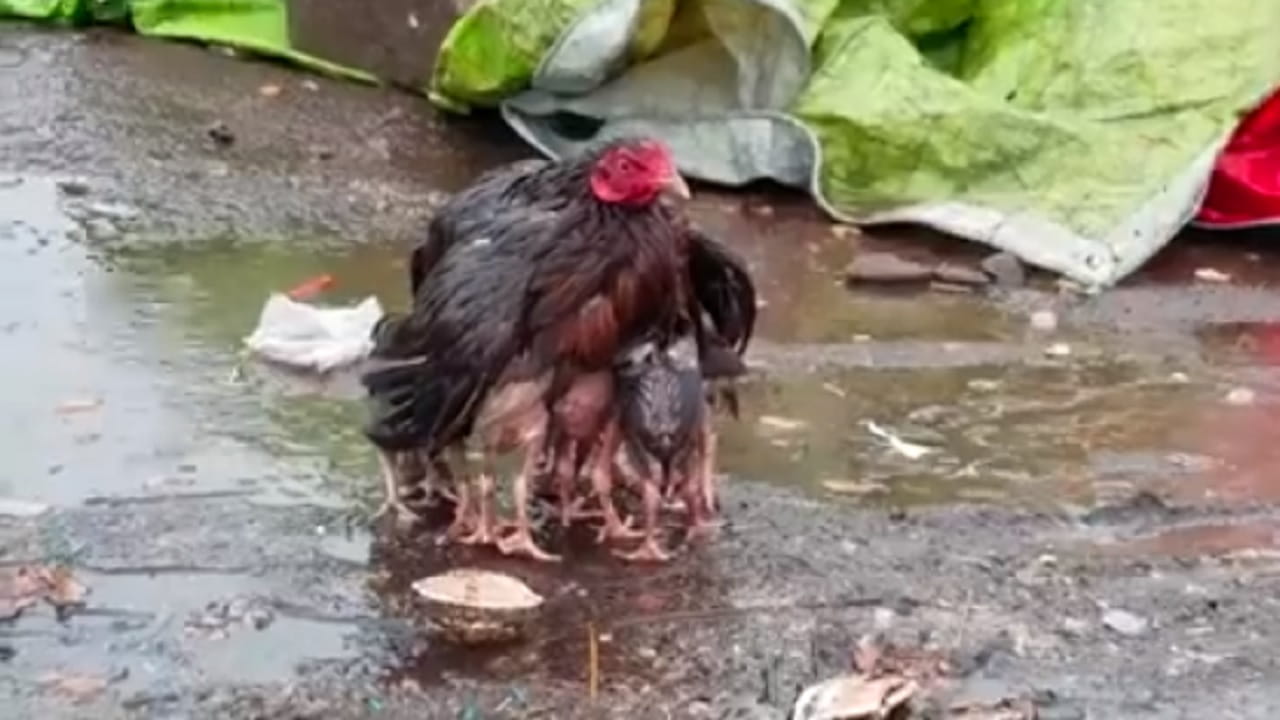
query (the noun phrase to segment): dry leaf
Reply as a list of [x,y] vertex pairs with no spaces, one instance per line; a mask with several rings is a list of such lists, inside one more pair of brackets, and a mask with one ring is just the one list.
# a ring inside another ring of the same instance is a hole
[[897,646],[891,643],[881,645],[874,642],[869,638],[864,638],[859,644],[854,653],[855,668],[862,674],[872,677],[886,675],[906,677],[927,684],[951,673],[950,663],[944,654],[935,650]]
[[41,676],[39,680],[41,685],[52,688],[61,695],[70,699],[76,703],[83,703],[92,699],[105,690],[109,683],[108,677],[91,673],[65,673],[57,671],[52,671]]
[[797,701],[793,715],[798,720],[884,720],[892,715],[895,710],[910,700],[919,689],[914,681],[898,676],[890,676],[874,679],[868,679],[859,675],[850,675],[826,681],[806,688]]
[[839,494],[858,495],[865,495],[887,493],[890,488],[886,485],[876,482],[864,482],[840,479],[823,479],[822,486],[829,491]]
[[76,580],[69,569],[64,567],[57,567],[52,569],[42,569],[43,574],[47,589],[44,598],[52,605],[59,608],[83,604],[88,588]]
[[22,596],[18,597],[0,597],[0,621],[4,621],[11,620],[18,617],[24,610],[34,604],[36,599],[33,597]]
[[808,426],[804,421],[777,416],[767,415],[763,415],[758,418],[759,424],[770,429],[782,431],[795,431]]
[[0,570],[0,619],[12,619],[42,598],[58,609],[81,604],[89,589],[74,579],[68,568],[29,567],[25,566],[10,570]]
[[933,452],[933,448],[906,441],[902,439],[892,432],[882,427],[873,421],[867,419],[864,423],[870,433],[886,441],[892,449],[908,458],[913,460],[921,458],[928,453]]
[[1195,270],[1194,276],[1199,280],[1209,282],[1227,282],[1231,280],[1231,275],[1209,267],[1203,267]]
[[102,406],[103,402],[101,398],[84,398],[65,401],[57,406],[56,411],[60,414],[71,414],[96,410]]
[[267,84],[260,87],[258,91],[261,96],[269,98],[278,96],[281,92],[281,88],[279,85],[271,84]]

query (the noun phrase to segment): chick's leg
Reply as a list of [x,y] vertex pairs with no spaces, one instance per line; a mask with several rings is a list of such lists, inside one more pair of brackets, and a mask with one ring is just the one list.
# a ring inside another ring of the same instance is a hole
[[494,543],[496,539],[493,501],[494,497],[494,481],[490,471],[489,464],[486,459],[485,465],[476,480],[475,493],[476,497],[474,501],[477,505],[474,530],[463,537],[458,538],[459,543],[471,545],[485,545]]
[[629,553],[617,553],[620,558],[630,561],[664,562],[670,560],[671,556],[661,545],[659,538],[659,512],[662,502],[662,493],[656,482],[654,475],[650,474],[646,479],[643,491],[644,530],[643,541],[637,549]]
[[558,498],[559,510],[562,527],[569,527],[574,519],[577,508],[573,492],[577,483],[576,471],[577,465],[577,457],[579,450],[578,443],[570,441],[565,443],[564,452],[556,452],[556,457],[552,469],[555,487]]
[[538,470],[540,450],[535,446],[530,446],[523,465],[514,482],[513,492],[515,507],[515,529],[513,533],[497,541],[498,550],[506,555],[523,555],[536,560],[548,562],[558,562],[560,558],[541,549],[533,539],[531,523],[528,514],[529,492],[529,481]]
[[405,519],[413,521],[421,520],[420,516],[406,505],[401,495],[401,480],[396,468],[394,460],[389,453],[379,448],[376,452],[384,485],[385,498],[381,505],[372,517],[376,519],[390,511],[394,511],[396,519]]
[[616,422],[610,422],[602,434],[592,462],[592,479],[593,491],[599,502],[604,523],[597,537],[597,541],[634,539],[641,536],[639,532],[631,529],[621,521],[612,497],[614,460],[620,443],[619,430]]

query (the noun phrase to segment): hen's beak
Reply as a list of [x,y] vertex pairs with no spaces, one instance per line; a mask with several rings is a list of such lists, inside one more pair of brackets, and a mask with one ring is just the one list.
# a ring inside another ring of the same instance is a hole
[[664,184],[663,192],[686,200],[690,199],[691,195],[690,190],[686,182],[678,171],[673,170],[667,178]]

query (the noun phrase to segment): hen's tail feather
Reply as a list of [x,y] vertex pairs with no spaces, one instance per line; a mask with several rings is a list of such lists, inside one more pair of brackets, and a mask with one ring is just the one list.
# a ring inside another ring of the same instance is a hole
[[423,449],[430,453],[438,452],[467,434],[484,384],[484,377],[469,368],[434,367],[426,358],[413,361],[385,365],[365,372],[361,380],[368,393],[370,417],[363,430],[367,438],[380,447],[391,450]]

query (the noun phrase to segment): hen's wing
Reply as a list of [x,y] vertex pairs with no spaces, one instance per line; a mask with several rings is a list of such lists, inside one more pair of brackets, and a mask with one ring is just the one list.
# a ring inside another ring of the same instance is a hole
[[549,167],[550,163],[542,159],[531,159],[505,165],[482,174],[469,186],[446,201],[429,222],[426,237],[412,249],[410,260],[410,291],[415,297],[423,280],[444,254],[460,241],[471,239],[486,231],[494,215],[535,205],[544,199],[543,193],[552,190],[532,180],[542,171]]
[[572,363],[588,369],[607,369],[623,346],[651,335],[665,336],[673,333],[686,312],[683,260],[675,231],[665,215],[617,216],[604,227],[585,222],[573,213],[561,213],[551,240],[531,249],[530,260],[536,267],[526,292],[522,330],[525,344],[546,364]]
[[369,438],[384,448],[425,447],[437,450],[467,435],[482,402],[521,351],[517,326],[521,314],[525,288],[535,268],[528,263],[523,243],[511,239],[545,235],[554,224],[553,214],[509,213],[491,218],[483,234],[454,246],[441,255],[425,276],[411,313],[388,322],[376,338],[375,357],[402,359],[399,363],[372,368],[361,378],[370,397],[371,419],[365,430]]
[[691,284],[699,305],[709,316],[717,334],[740,355],[745,351],[753,334],[756,317],[756,289],[745,262],[721,243],[692,225],[688,230],[689,266]]

